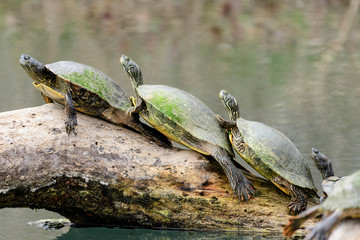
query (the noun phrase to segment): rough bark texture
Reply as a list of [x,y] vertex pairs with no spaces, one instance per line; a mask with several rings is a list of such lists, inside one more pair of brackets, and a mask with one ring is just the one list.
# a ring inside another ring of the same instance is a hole
[[43,208],[60,213],[76,224],[89,224],[135,226],[153,228],[171,228],[255,232],[279,234],[287,220],[287,205],[290,199],[270,183],[254,178],[253,182],[257,190],[256,197],[247,202],[240,202],[233,195],[226,177],[215,161],[193,151],[175,148],[167,149],[159,147],[133,131],[111,124],[102,120],[78,113],[77,135],[68,137],[65,131],[64,120],[65,116],[62,108],[52,103],[38,107],[0,113],[0,207],[18,207]]

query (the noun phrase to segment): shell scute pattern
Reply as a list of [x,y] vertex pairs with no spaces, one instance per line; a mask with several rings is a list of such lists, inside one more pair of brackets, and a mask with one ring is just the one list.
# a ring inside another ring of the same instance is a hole
[[329,196],[322,204],[322,209],[329,211],[333,211],[337,209],[360,209],[360,171],[358,171],[343,179],[335,185],[333,190]]
[[[125,92],[106,75],[103,73],[90,66],[74,62],[68,61],[60,61],[51,64],[47,64],[46,67],[66,81],[72,83],[71,87],[73,92],[77,94],[79,91],[79,97],[84,103],[88,100],[95,101],[99,101],[93,97],[97,95],[101,98],[108,102],[112,107],[126,111],[125,110],[132,106]],[[80,91],[86,92],[81,95]],[[90,91],[92,93],[85,93]]]
[[226,149],[229,153],[233,153],[230,143],[228,140],[227,133],[220,126],[213,112],[203,103],[192,95],[179,89],[161,85],[142,85],[137,88],[138,93],[144,100],[154,108],[152,112],[160,112],[168,119],[162,119],[170,126],[176,124],[184,130],[194,137],[200,140],[206,141]]
[[270,169],[283,178],[293,184],[304,188],[315,189],[310,170],[302,156],[295,146],[283,133],[260,122],[248,121],[240,118],[237,122],[238,127],[243,136],[244,140],[251,148],[248,156],[255,162],[262,163],[261,168],[267,168],[261,170],[266,174]]

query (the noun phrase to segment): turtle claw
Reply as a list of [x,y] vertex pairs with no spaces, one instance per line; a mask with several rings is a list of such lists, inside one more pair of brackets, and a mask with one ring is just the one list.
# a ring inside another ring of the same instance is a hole
[[74,135],[78,135],[77,134],[75,131],[75,126],[77,126],[77,119],[76,114],[74,117],[70,118],[68,118],[65,122],[66,132],[69,137],[71,133],[71,131]]
[[232,157],[226,150],[221,148],[212,155],[218,162],[220,165],[224,170],[228,179],[233,190],[234,195],[238,195],[237,196],[241,202],[243,200],[247,201],[255,194],[255,190],[253,184],[242,174],[241,170],[236,167],[233,163],[232,161]]
[[303,202],[291,202],[288,204],[289,214],[295,216],[299,214],[301,212],[305,210],[307,206],[306,201],[304,206]]
[[240,200],[241,201],[245,200],[247,202],[251,197],[255,195],[255,190],[252,183],[245,178],[240,186],[240,183],[236,190],[237,194],[237,195]]
[[136,107],[131,107],[127,109],[125,113],[127,114],[125,115],[133,116],[133,115],[135,112]]
[[255,195],[255,189],[253,185],[246,177],[241,174],[237,168],[236,170],[238,171],[232,171],[231,177],[229,179],[234,193],[238,198],[241,201],[245,200],[247,202],[251,197]]
[[65,120],[66,133],[67,133],[69,137],[72,131],[74,135],[78,134],[75,132],[75,126],[77,126],[77,119],[76,112],[74,107],[72,98],[70,90],[69,89],[67,93],[65,96],[65,110],[67,117],[66,122]]

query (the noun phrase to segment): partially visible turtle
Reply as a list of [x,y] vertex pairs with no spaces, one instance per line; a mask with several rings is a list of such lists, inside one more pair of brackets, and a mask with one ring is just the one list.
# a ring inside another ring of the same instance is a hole
[[312,148],[310,154],[316,166],[321,173],[322,174],[323,182],[322,180],[323,195],[320,199],[320,203],[324,201],[332,191],[334,187],[342,178],[340,177],[334,176],[334,172],[332,164],[332,161],[325,155],[319,151],[315,148]]
[[100,117],[118,125],[125,125],[139,132],[159,145],[167,147],[171,145],[170,141],[166,137],[159,133],[154,129],[140,122],[138,115],[129,116],[124,112],[132,105],[124,90],[105,74],[94,68],[80,63],[68,61],[61,61],[45,65],[26,54],[22,54],[19,60],[20,64],[28,75],[34,80],[33,84],[41,93],[46,103],[55,102],[65,106],[67,118],[65,123],[68,136],[72,131],[75,135],[75,126],[77,125],[76,110],[80,112],[94,116]]
[[307,197],[317,197],[316,190],[309,167],[306,163],[301,154],[292,142],[284,134],[277,130],[260,122],[249,121],[240,117],[239,107],[235,98],[228,91],[221,90],[219,96],[229,113],[230,121],[218,116],[218,120],[221,126],[228,131],[230,140],[234,148],[247,163],[263,176],[269,180],[285,193],[291,196],[291,200],[288,206],[290,214],[295,215],[307,208]]
[[233,162],[233,151],[226,132],[220,126],[213,112],[201,101],[192,95],[179,89],[162,85],[143,85],[142,73],[138,65],[126,56],[124,55],[119,59],[125,71],[131,79],[137,98],[133,100],[135,106],[128,109],[129,114],[139,113],[148,123],[169,138],[176,142],[203,154],[213,156],[218,162],[225,172],[229,180],[234,193],[241,199],[248,200],[254,193],[254,189],[252,184],[235,166]]
[[315,206],[296,216],[290,218],[288,223],[284,226],[284,235],[289,238],[305,221],[321,213],[323,214],[323,219],[312,228],[310,233],[307,237],[307,239],[317,239],[326,240],[338,223],[344,219],[351,218],[360,218],[360,171],[358,171],[344,179],[334,186],[332,193],[319,205]]

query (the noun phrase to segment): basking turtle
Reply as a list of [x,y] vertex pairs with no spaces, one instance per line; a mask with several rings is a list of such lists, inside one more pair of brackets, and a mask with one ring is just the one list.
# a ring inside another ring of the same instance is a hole
[[33,84],[41,93],[46,103],[55,102],[64,105],[67,117],[65,122],[66,131],[69,135],[72,131],[75,135],[75,126],[77,125],[76,110],[89,115],[100,117],[118,125],[125,125],[141,133],[148,138],[155,141],[158,144],[165,147],[172,145],[166,137],[159,133],[154,129],[140,122],[139,117],[135,114],[132,116],[128,116],[125,111],[132,106],[130,101],[123,89],[105,74],[94,68],[80,63],[68,61],[61,61],[45,65],[26,54],[22,54],[19,60],[20,64],[28,75],[34,80]]
[[360,218],[360,171],[358,171],[344,179],[334,186],[332,193],[320,204],[309,209],[295,217],[291,217],[284,228],[284,235],[289,238],[305,221],[321,213],[323,214],[322,221],[318,223],[312,228],[310,233],[307,237],[307,239],[326,239],[331,232],[337,225],[340,221],[346,218]]
[[323,195],[320,199],[320,203],[324,201],[332,191],[334,187],[342,178],[340,177],[334,176],[334,171],[333,169],[331,160],[325,155],[319,151],[315,148],[312,148],[310,154],[316,166],[321,173],[322,174],[323,182],[322,180]]
[[248,200],[254,193],[254,189],[252,184],[235,166],[233,162],[233,153],[231,145],[224,130],[220,127],[214,114],[205,104],[191,94],[176,88],[162,85],[143,85],[142,73],[138,65],[125,55],[119,59],[125,71],[131,79],[137,98],[133,98],[135,106],[128,109],[129,114],[139,113],[147,122],[160,132],[172,140],[203,154],[213,156],[218,162],[224,170],[229,180],[234,193],[241,199]]
[[249,121],[240,117],[239,107],[235,98],[225,90],[221,90],[219,96],[229,113],[230,121],[228,121],[219,116],[217,116],[221,126],[228,130],[230,140],[234,148],[247,163],[263,176],[268,179],[284,192],[292,197],[288,206],[290,214],[295,215],[306,209],[307,204],[307,200],[306,196],[312,197],[317,196],[311,173],[309,168],[302,156],[293,143],[281,132],[260,122]]

